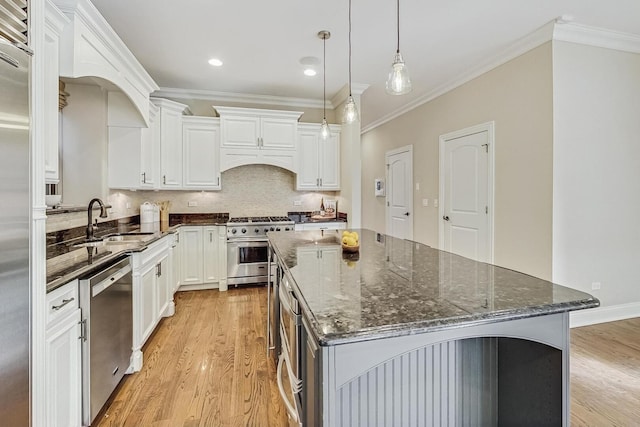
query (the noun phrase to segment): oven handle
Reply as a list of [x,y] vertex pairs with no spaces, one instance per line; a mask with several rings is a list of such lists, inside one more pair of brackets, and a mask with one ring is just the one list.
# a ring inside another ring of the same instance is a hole
[[261,247],[264,246],[268,246],[268,239],[252,238],[227,238],[228,245],[245,246],[257,246]]
[[277,370],[277,383],[279,391],[288,412],[293,421],[299,425],[299,417],[295,407],[293,405],[288,399],[285,392],[283,384],[282,375],[282,366],[285,360],[284,354],[281,354],[278,361]]

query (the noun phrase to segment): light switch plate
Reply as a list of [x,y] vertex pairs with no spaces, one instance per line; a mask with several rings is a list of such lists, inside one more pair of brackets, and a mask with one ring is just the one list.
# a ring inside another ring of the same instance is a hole
[[429,205],[429,199],[422,199],[422,204],[424,207],[428,207]]
[[438,201],[438,199],[434,199],[433,202],[434,209],[435,208],[437,208],[439,206]]

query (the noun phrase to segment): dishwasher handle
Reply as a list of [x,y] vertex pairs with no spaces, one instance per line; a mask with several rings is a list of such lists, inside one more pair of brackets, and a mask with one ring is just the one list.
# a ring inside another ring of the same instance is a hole
[[91,296],[94,297],[110,287],[112,285],[117,282],[123,277],[128,274],[132,271],[130,264],[128,264],[103,280],[91,286]]

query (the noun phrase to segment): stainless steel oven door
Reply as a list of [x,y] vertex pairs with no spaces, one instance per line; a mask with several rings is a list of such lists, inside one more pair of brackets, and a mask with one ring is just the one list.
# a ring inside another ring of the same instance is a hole
[[268,278],[268,241],[264,240],[229,240],[227,243],[227,283],[232,285],[237,284],[262,283],[266,283]]

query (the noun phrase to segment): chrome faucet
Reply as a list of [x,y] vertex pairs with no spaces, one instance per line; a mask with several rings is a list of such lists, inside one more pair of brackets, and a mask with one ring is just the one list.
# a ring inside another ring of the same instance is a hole
[[107,218],[107,213],[106,208],[103,202],[98,198],[94,198],[89,202],[88,209],[88,224],[86,230],[86,240],[90,241],[94,239],[94,230],[97,229],[97,218],[96,221],[96,225],[92,225],[92,215],[93,205],[96,201],[99,205],[101,210],[100,218]]

